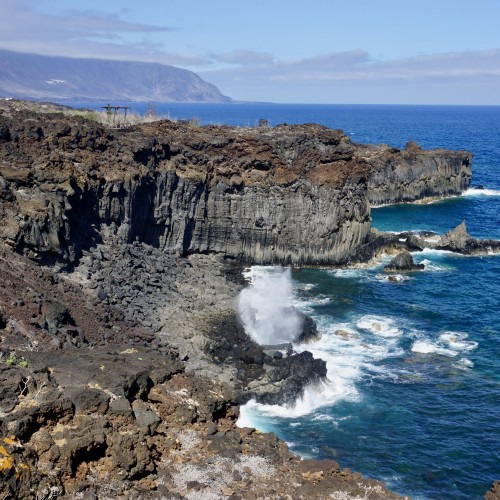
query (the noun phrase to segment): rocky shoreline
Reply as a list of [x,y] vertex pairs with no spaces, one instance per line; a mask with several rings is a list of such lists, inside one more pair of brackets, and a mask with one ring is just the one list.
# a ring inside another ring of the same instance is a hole
[[[319,384],[326,376],[325,363],[307,352],[295,353],[292,346],[260,346],[246,334],[236,312],[235,299],[246,283],[241,272],[248,263],[347,265],[368,261],[384,251],[413,251],[429,243],[418,235],[389,235],[370,232],[370,193],[399,199],[457,192],[469,185],[472,154],[464,152],[424,152],[411,143],[404,152],[384,146],[353,145],[343,133],[314,125],[244,129],[161,122],[123,130],[107,129],[82,119],[51,112],[40,113],[17,109],[15,101],[0,108],[0,286],[4,292],[0,298],[0,482],[1,498],[349,498],[400,498],[380,483],[339,467],[335,461],[300,460],[274,435],[237,427],[238,406],[252,398],[271,404],[293,402],[308,385]],[[442,248],[469,253],[484,251],[497,243],[478,243],[460,229],[441,240]],[[407,195],[398,197],[383,173],[387,168],[405,172]],[[303,340],[315,335],[314,326],[304,317]]]

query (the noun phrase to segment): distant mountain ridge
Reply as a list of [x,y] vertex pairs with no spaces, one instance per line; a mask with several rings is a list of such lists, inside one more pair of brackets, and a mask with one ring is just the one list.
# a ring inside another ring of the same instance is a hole
[[216,86],[205,81],[194,72],[172,66],[155,63],[90,59],[82,59],[21,53],[0,49],[0,97],[9,97],[26,99],[102,100],[176,102],[230,102],[230,98],[222,94]]

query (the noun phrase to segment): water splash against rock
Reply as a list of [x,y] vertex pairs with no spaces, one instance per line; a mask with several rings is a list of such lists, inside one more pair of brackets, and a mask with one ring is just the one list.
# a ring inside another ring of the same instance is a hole
[[305,316],[293,307],[293,292],[291,276],[291,270],[278,267],[266,267],[255,266],[245,275],[251,280],[251,284],[240,293],[238,304],[238,310],[246,331],[254,340],[263,345],[273,345],[295,341],[300,336]]

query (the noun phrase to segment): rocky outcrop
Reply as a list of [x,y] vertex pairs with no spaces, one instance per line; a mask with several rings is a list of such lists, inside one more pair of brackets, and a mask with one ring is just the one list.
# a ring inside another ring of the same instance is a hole
[[426,267],[422,264],[415,264],[411,255],[408,251],[403,251],[396,256],[388,265],[384,267],[384,271],[389,272],[394,272],[423,270]]
[[[265,404],[284,404],[293,405],[297,399],[303,395],[304,388],[308,386],[316,386],[324,380],[327,374],[326,363],[320,359],[314,359],[310,352],[295,353],[290,344],[283,346],[261,346],[248,336],[235,314],[228,314],[215,322],[209,334],[212,342],[207,345],[207,350],[211,357],[221,364],[237,367],[236,376],[239,386],[244,388],[240,393],[240,402],[244,403],[252,399]],[[312,332],[317,331],[310,317],[303,332],[305,338]],[[285,350],[284,356],[280,350]]]
[[369,209],[366,198],[366,165],[354,158],[355,149],[343,133],[312,125],[297,127],[282,126],[270,131],[258,129],[241,130],[224,127],[194,127],[184,124],[164,122],[134,130],[110,131],[81,120],[65,118],[60,115],[31,115],[10,110],[0,117],[4,137],[0,154],[0,174],[8,199],[2,219],[8,221],[1,234],[15,246],[73,261],[82,251],[100,238],[99,227],[111,226],[126,243],[138,239],[154,246],[183,255],[199,252],[217,252],[252,262],[331,263],[345,261],[354,248],[364,240],[369,230]]
[[[249,384],[254,396],[263,401],[277,402],[278,397],[293,399],[305,384],[324,376],[324,363],[305,352],[296,357],[291,350],[281,361],[267,354],[238,328],[239,339],[229,334],[229,323],[221,320],[242,283],[236,278],[238,266],[217,256],[195,255],[183,259],[141,243],[127,244],[115,242],[87,251],[78,267],[68,274],[55,267],[41,266],[8,248],[0,247],[0,390],[0,496],[7,498],[141,498],[220,497],[261,498],[270,495],[328,498],[333,494],[353,497],[370,494],[370,498],[399,498],[379,483],[340,467],[336,462],[300,460],[274,435],[235,426],[239,403],[246,398]],[[220,355],[220,359],[204,357],[202,348]],[[241,350],[235,349],[234,341],[241,341]],[[220,321],[206,324],[208,316]],[[204,336],[209,325],[212,335]]]
[[[69,115],[18,111],[15,104],[4,104],[0,114],[0,289],[0,485],[0,496],[24,498],[75,497],[102,498],[229,497],[251,498],[273,496],[396,498],[381,485],[344,470],[334,462],[299,461],[277,437],[235,427],[239,404],[251,398],[271,404],[295,401],[307,385],[319,385],[326,376],[326,365],[308,352],[295,353],[292,346],[259,346],[247,335],[236,317],[234,299],[243,286],[241,262],[347,263],[352,259],[364,260],[396,243],[401,250],[420,246],[419,236],[371,234],[366,183],[377,166],[387,161],[387,148],[355,146],[343,133],[314,125],[243,129],[164,122],[116,131]],[[319,334],[306,316],[298,341],[314,340]]]
[[[33,353],[28,358],[30,365],[25,368],[14,366],[11,371],[18,371],[22,380],[18,404],[0,423],[0,493],[3,498],[144,498],[151,499],[174,498],[265,498],[270,494],[284,498],[329,498],[333,495],[349,498],[367,494],[374,499],[391,499],[402,498],[386,489],[382,484],[340,467],[336,461],[299,460],[275,435],[235,426],[238,409],[231,389],[208,379],[179,372],[180,362],[169,352],[158,353],[149,348],[123,348],[69,351],[57,356],[38,353],[32,366]],[[5,367],[0,363],[0,374]]]
[[406,265],[413,268],[405,270],[417,270],[422,268],[414,264],[410,252],[421,252],[426,248],[444,250],[467,255],[488,255],[500,253],[500,240],[484,239],[476,239],[467,234],[465,222],[463,222],[443,236],[430,231],[425,231],[394,233],[381,232],[375,229],[372,230],[366,242],[360,246],[350,260],[350,264],[354,265],[368,262],[379,258],[383,255],[396,255],[393,264],[402,267],[390,269],[387,265],[385,270],[403,271]]
[[463,222],[440,238],[438,242],[433,245],[434,248],[451,251],[467,255],[489,254],[500,252],[500,240],[488,240],[476,239],[468,234],[465,222],[464,220]]
[[500,481],[495,481],[488,492],[485,495],[485,500],[496,500],[500,499]]
[[[104,129],[84,119],[55,114],[18,113],[12,105],[0,114],[1,129],[0,170],[3,223],[0,236],[18,248],[73,262],[88,248],[102,239],[101,228],[108,227],[125,242],[142,241],[153,246],[182,255],[213,252],[258,263],[322,264],[344,264],[357,248],[367,240],[370,224],[367,188],[370,194],[377,179],[389,179],[384,169],[389,168],[406,186],[417,186],[416,169],[450,174],[453,165],[462,164],[460,189],[471,165],[468,153],[395,151],[386,147],[367,147],[354,144],[341,132],[314,125],[245,129],[212,126],[202,127],[165,121],[125,130]],[[434,187],[443,194],[448,193],[444,179]],[[400,201],[400,195],[387,191],[391,201]],[[423,189],[418,196],[430,194]]]
[[368,181],[368,196],[371,205],[378,205],[400,203],[460,194],[470,186],[472,174],[472,154],[465,151],[456,151],[440,150],[428,151],[422,150],[415,142],[409,142],[403,151],[396,148],[385,147],[384,152],[374,163],[375,167]]

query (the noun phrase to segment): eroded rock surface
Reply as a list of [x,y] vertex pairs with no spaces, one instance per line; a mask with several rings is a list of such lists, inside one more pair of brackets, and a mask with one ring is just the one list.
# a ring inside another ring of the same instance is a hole
[[395,148],[386,147],[383,159],[377,158],[374,162],[375,167],[368,181],[368,194],[371,205],[378,205],[399,203],[460,194],[470,187],[472,172],[472,153],[464,151],[453,151],[443,150],[425,151],[413,142],[409,142],[403,150]]
[[426,267],[422,264],[415,264],[411,255],[408,251],[403,251],[396,256],[388,265],[384,267],[384,271],[389,272],[396,271],[394,272],[423,270]]

